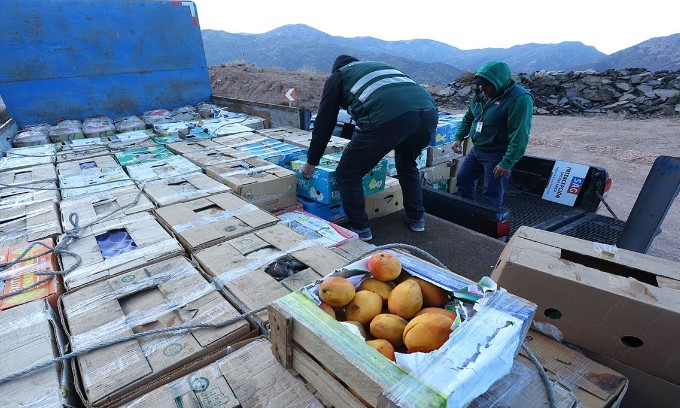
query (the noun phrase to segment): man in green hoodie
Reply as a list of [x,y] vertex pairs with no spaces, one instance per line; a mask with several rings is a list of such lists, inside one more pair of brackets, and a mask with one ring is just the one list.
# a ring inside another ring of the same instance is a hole
[[533,110],[533,98],[529,91],[517,84],[511,77],[510,69],[506,63],[493,61],[485,64],[475,73],[473,84],[476,92],[455,135],[452,147],[455,152],[462,152],[461,145],[464,138],[468,135],[473,143],[473,147],[467,155],[456,175],[458,195],[471,200],[476,200],[477,179],[484,174],[484,182],[482,192],[484,204],[495,207],[501,207],[506,186],[514,165],[524,154],[529,139]]

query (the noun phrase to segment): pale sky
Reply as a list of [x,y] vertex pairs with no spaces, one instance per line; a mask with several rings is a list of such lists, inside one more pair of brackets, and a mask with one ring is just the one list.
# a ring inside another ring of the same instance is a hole
[[466,1],[459,0],[410,2],[363,0],[347,0],[334,2],[298,0],[195,0],[201,28],[220,30],[232,33],[260,34],[287,24],[305,24],[333,36],[352,37],[368,36],[388,41],[420,39],[436,40],[463,50],[485,48],[504,48],[531,43],[552,44],[568,41],[579,41],[606,54],[611,54],[649,39],[680,33],[680,3],[676,0],[647,0],[634,3],[608,0],[569,0],[558,2],[531,0],[504,1],[500,0]]

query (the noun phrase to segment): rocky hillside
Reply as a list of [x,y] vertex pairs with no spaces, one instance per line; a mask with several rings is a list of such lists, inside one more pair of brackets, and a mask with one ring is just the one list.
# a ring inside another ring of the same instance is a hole
[[[515,79],[530,90],[535,98],[535,115],[582,115],[615,114],[642,118],[664,116],[680,117],[680,71],[660,71],[652,72],[641,69],[609,70],[602,72],[589,71],[579,72],[540,71],[529,74],[516,74]],[[310,71],[288,71],[239,63],[211,67],[210,72],[213,94],[226,97],[275,104],[288,104],[285,94],[288,89],[294,88],[297,98],[291,105],[315,111],[318,107],[327,74]],[[440,107],[447,110],[464,110],[470,99],[472,90],[469,85],[473,73],[469,72],[461,75],[453,82],[444,87],[428,87]]]

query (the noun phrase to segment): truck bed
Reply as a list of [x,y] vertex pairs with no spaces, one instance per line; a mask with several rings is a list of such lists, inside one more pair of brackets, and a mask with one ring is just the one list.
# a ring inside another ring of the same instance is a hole
[[544,200],[539,196],[531,194],[513,187],[509,186],[504,197],[504,206],[509,209],[510,223],[510,236],[512,236],[520,227],[524,225],[544,230],[553,231],[582,217],[588,212],[581,208],[571,207],[550,201]]

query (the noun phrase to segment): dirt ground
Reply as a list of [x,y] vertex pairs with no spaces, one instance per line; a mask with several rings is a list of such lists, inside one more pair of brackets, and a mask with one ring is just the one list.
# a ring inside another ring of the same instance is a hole
[[[612,187],[605,199],[616,216],[621,219],[627,219],[655,159],[661,155],[680,157],[680,118],[631,119],[612,116],[584,117],[534,115],[527,154],[559,160],[605,167],[613,181]],[[326,74],[301,71],[292,72],[261,68],[243,64],[228,64],[210,68],[213,94],[233,98],[277,104],[288,104],[284,96],[288,88],[295,88],[297,98],[291,106],[304,107],[313,111],[318,107]],[[662,231],[655,239],[648,254],[680,262],[680,200],[676,200],[669,210],[661,227]],[[605,206],[601,206],[600,213],[611,216]],[[444,111],[457,112],[451,108],[442,107]]]

